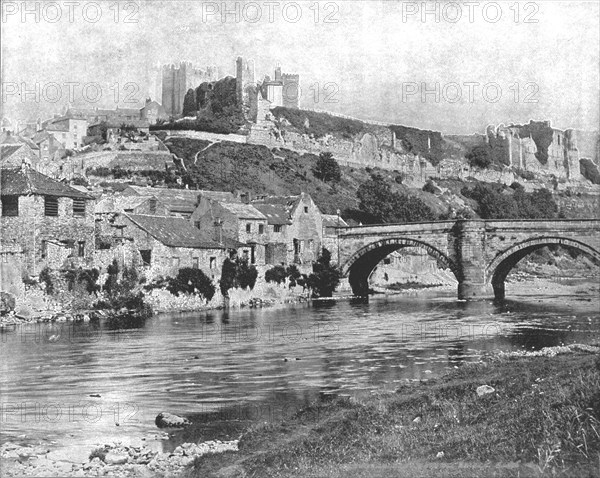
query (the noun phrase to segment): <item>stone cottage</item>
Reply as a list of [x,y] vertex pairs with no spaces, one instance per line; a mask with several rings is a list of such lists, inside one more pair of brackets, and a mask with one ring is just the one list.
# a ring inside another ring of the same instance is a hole
[[212,238],[218,242],[224,237],[229,237],[247,245],[242,251],[242,257],[246,257],[251,264],[260,265],[265,265],[265,250],[267,242],[267,217],[251,205],[239,202],[233,202],[223,201],[213,194],[200,194],[200,201],[194,216],[194,225],[203,231],[212,231]]
[[117,220],[117,229],[124,239],[131,242],[138,255],[135,265],[141,265],[148,281],[160,276],[176,276],[180,268],[197,268],[203,270],[208,277],[215,278],[220,277],[221,267],[225,258],[230,257],[243,248],[242,244],[227,238],[220,244],[208,238],[188,221],[182,218],[147,215],[121,214]]
[[15,169],[4,169],[0,171],[0,194],[2,213],[0,221],[2,249],[6,249],[18,244],[23,250],[22,274],[36,276],[45,266],[52,269],[84,267],[89,268],[92,264],[94,245],[94,218],[93,197],[68,185],[53,179],[25,166]]
[[[251,204],[265,215],[269,223],[268,238],[268,244],[285,244],[286,250],[286,263],[309,264],[317,259],[321,251],[323,240],[323,225],[321,212],[309,194],[302,193],[296,196],[272,196],[255,199]],[[276,263],[281,263],[279,253],[273,252],[273,256],[268,257]],[[278,250],[277,245],[270,248],[274,252]]]

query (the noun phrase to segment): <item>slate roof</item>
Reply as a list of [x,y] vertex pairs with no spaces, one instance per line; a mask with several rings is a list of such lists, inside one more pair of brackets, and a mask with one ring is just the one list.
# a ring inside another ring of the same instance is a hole
[[[348,224],[340,217],[336,215],[330,215],[322,214],[322,217],[323,227],[348,227]],[[339,223],[338,221],[339,218]]]
[[24,145],[22,144],[1,144],[0,147],[0,161],[3,161],[8,158],[17,151]]
[[66,184],[55,180],[32,169],[19,169],[8,169],[0,171],[0,195],[38,195],[75,198],[82,199],[93,199],[93,197],[75,189]]
[[200,196],[219,202],[223,201],[232,202],[239,202],[233,194],[228,192],[220,192],[201,190],[196,190],[169,188],[154,188],[135,186],[129,186],[127,189],[139,195],[152,195],[159,199],[170,211],[193,213],[198,205]]
[[240,203],[236,203],[220,202],[220,206],[222,207],[239,218],[248,219],[267,219],[267,217],[253,206],[249,204]]
[[290,217],[288,207],[283,205],[277,204],[261,204],[256,203],[251,204],[266,217],[269,225],[288,225],[292,223]]
[[268,196],[251,202],[254,204],[266,204],[283,205],[287,207],[291,207],[298,201],[301,199],[301,195],[294,195],[290,196]]
[[134,209],[154,196],[117,195],[115,196],[107,196],[100,199],[96,204],[95,209],[95,213],[99,214],[104,213],[116,213],[123,212],[128,209]]
[[218,242],[206,238],[204,233],[192,225],[188,220],[181,218],[161,216],[125,214],[123,215],[128,218],[135,224],[156,239],[165,245],[171,247],[193,248],[206,249],[222,249],[227,246],[221,246]]

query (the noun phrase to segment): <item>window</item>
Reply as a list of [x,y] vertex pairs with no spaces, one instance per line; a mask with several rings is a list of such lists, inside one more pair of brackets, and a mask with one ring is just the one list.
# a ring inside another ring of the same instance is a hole
[[2,216],[18,216],[19,212],[18,207],[18,196],[2,196]]
[[156,214],[157,206],[157,200],[155,199],[150,199],[149,204],[149,210],[150,214]]
[[195,227],[199,229],[201,229],[200,221],[195,221],[194,224]]
[[246,262],[249,258],[249,251],[247,250],[243,250],[243,260],[246,260]]
[[259,234],[263,234],[264,232],[264,225],[262,224],[260,224],[258,228],[258,232]]
[[85,255],[85,241],[79,241],[78,244],[78,257],[84,257]]
[[252,231],[252,225],[249,223],[247,223],[246,226],[246,233],[251,233]]
[[308,206],[305,206],[304,209],[304,213],[308,213],[309,211],[309,210]]
[[197,257],[193,257],[192,267],[195,269],[198,269],[199,267],[199,258]]
[[144,265],[151,265],[151,250],[141,250],[139,251]]
[[210,269],[212,270],[216,269],[216,263],[217,265],[216,257],[210,257]]
[[54,197],[45,196],[45,216],[54,216],[54,217],[58,216],[58,198]]
[[41,243],[41,258],[44,259],[47,257],[47,242],[46,240],[42,240]]
[[274,231],[275,233],[279,233],[282,232],[282,226],[280,225],[274,225]]
[[73,215],[76,216],[85,216],[86,208],[86,204],[84,199],[73,199]]

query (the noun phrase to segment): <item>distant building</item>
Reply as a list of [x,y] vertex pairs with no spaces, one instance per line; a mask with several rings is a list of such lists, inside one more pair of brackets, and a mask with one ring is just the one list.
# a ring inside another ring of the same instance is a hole
[[140,119],[146,121],[151,125],[156,124],[158,120],[167,120],[169,117],[166,112],[164,107],[160,104],[147,98],[145,106],[140,109]]
[[66,149],[75,149],[83,147],[83,142],[84,138],[87,134],[88,123],[87,119],[67,116],[63,116],[46,121],[42,125],[43,130],[53,135],[57,141],[61,143]]

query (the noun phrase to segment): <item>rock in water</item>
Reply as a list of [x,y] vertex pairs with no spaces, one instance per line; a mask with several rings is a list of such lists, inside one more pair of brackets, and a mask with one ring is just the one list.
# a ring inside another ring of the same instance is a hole
[[106,464],[115,465],[121,465],[127,463],[129,458],[128,455],[116,453],[114,452],[110,452],[105,456],[104,461]]
[[477,394],[479,397],[495,392],[495,390],[493,387],[486,385],[481,385],[483,386],[479,386],[476,390]]
[[166,412],[162,412],[156,417],[155,422],[156,426],[160,428],[176,428],[183,427],[191,425],[191,422],[185,418]]

